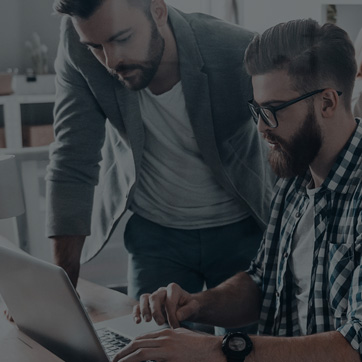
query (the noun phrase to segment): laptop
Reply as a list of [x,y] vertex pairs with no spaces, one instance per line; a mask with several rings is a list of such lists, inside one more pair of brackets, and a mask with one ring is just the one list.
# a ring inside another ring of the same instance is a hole
[[155,322],[135,324],[131,315],[93,324],[80,300],[65,271],[60,267],[38,259],[20,250],[0,246],[0,293],[6,304],[16,324],[21,331],[62,359],[67,362],[110,362],[116,353],[138,335],[167,328],[167,324],[159,327]]

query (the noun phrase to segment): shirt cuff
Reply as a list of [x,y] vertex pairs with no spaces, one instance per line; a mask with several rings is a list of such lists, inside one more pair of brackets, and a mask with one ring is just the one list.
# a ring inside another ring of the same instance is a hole
[[358,351],[360,355],[361,359],[362,359],[362,326],[360,320],[355,319],[353,320],[348,322],[336,330],[341,333],[346,340],[351,344],[352,348]]

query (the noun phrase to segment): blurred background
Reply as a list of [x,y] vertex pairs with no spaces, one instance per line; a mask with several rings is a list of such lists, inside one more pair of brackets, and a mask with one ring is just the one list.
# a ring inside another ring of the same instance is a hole
[[[51,256],[50,242],[45,236],[45,188],[44,177],[48,159],[48,145],[53,141],[52,120],[52,111],[54,99],[54,62],[58,45],[60,17],[52,12],[52,0],[0,0],[0,154],[15,154],[22,184],[25,202],[25,214],[15,218],[0,220],[0,235],[10,240],[37,257],[50,260]],[[322,24],[328,21],[335,23],[346,30],[354,42],[362,25],[362,0],[341,0],[331,3],[325,0],[165,0],[169,4],[186,12],[204,12],[237,24],[256,32],[260,32],[280,22],[298,18],[313,18]],[[93,261],[82,267],[82,275],[103,285],[121,287],[126,286],[127,262],[127,255],[124,249],[122,236],[124,225],[122,221],[106,248]]]

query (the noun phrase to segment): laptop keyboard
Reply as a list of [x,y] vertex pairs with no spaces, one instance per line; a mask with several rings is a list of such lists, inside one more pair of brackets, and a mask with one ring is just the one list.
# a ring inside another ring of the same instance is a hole
[[[111,361],[112,361],[115,355],[124,347],[132,341],[130,339],[125,337],[114,331],[107,328],[103,328],[98,330],[97,329],[97,333],[102,345],[103,346],[108,357]],[[157,361],[152,361],[149,360],[144,362],[155,362]]]

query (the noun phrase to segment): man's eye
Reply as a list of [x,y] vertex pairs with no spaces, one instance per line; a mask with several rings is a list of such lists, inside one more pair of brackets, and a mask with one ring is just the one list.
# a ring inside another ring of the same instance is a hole
[[127,36],[126,38],[118,39],[115,41],[118,43],[124,43],[128,41],[131,37],[131,35]]

